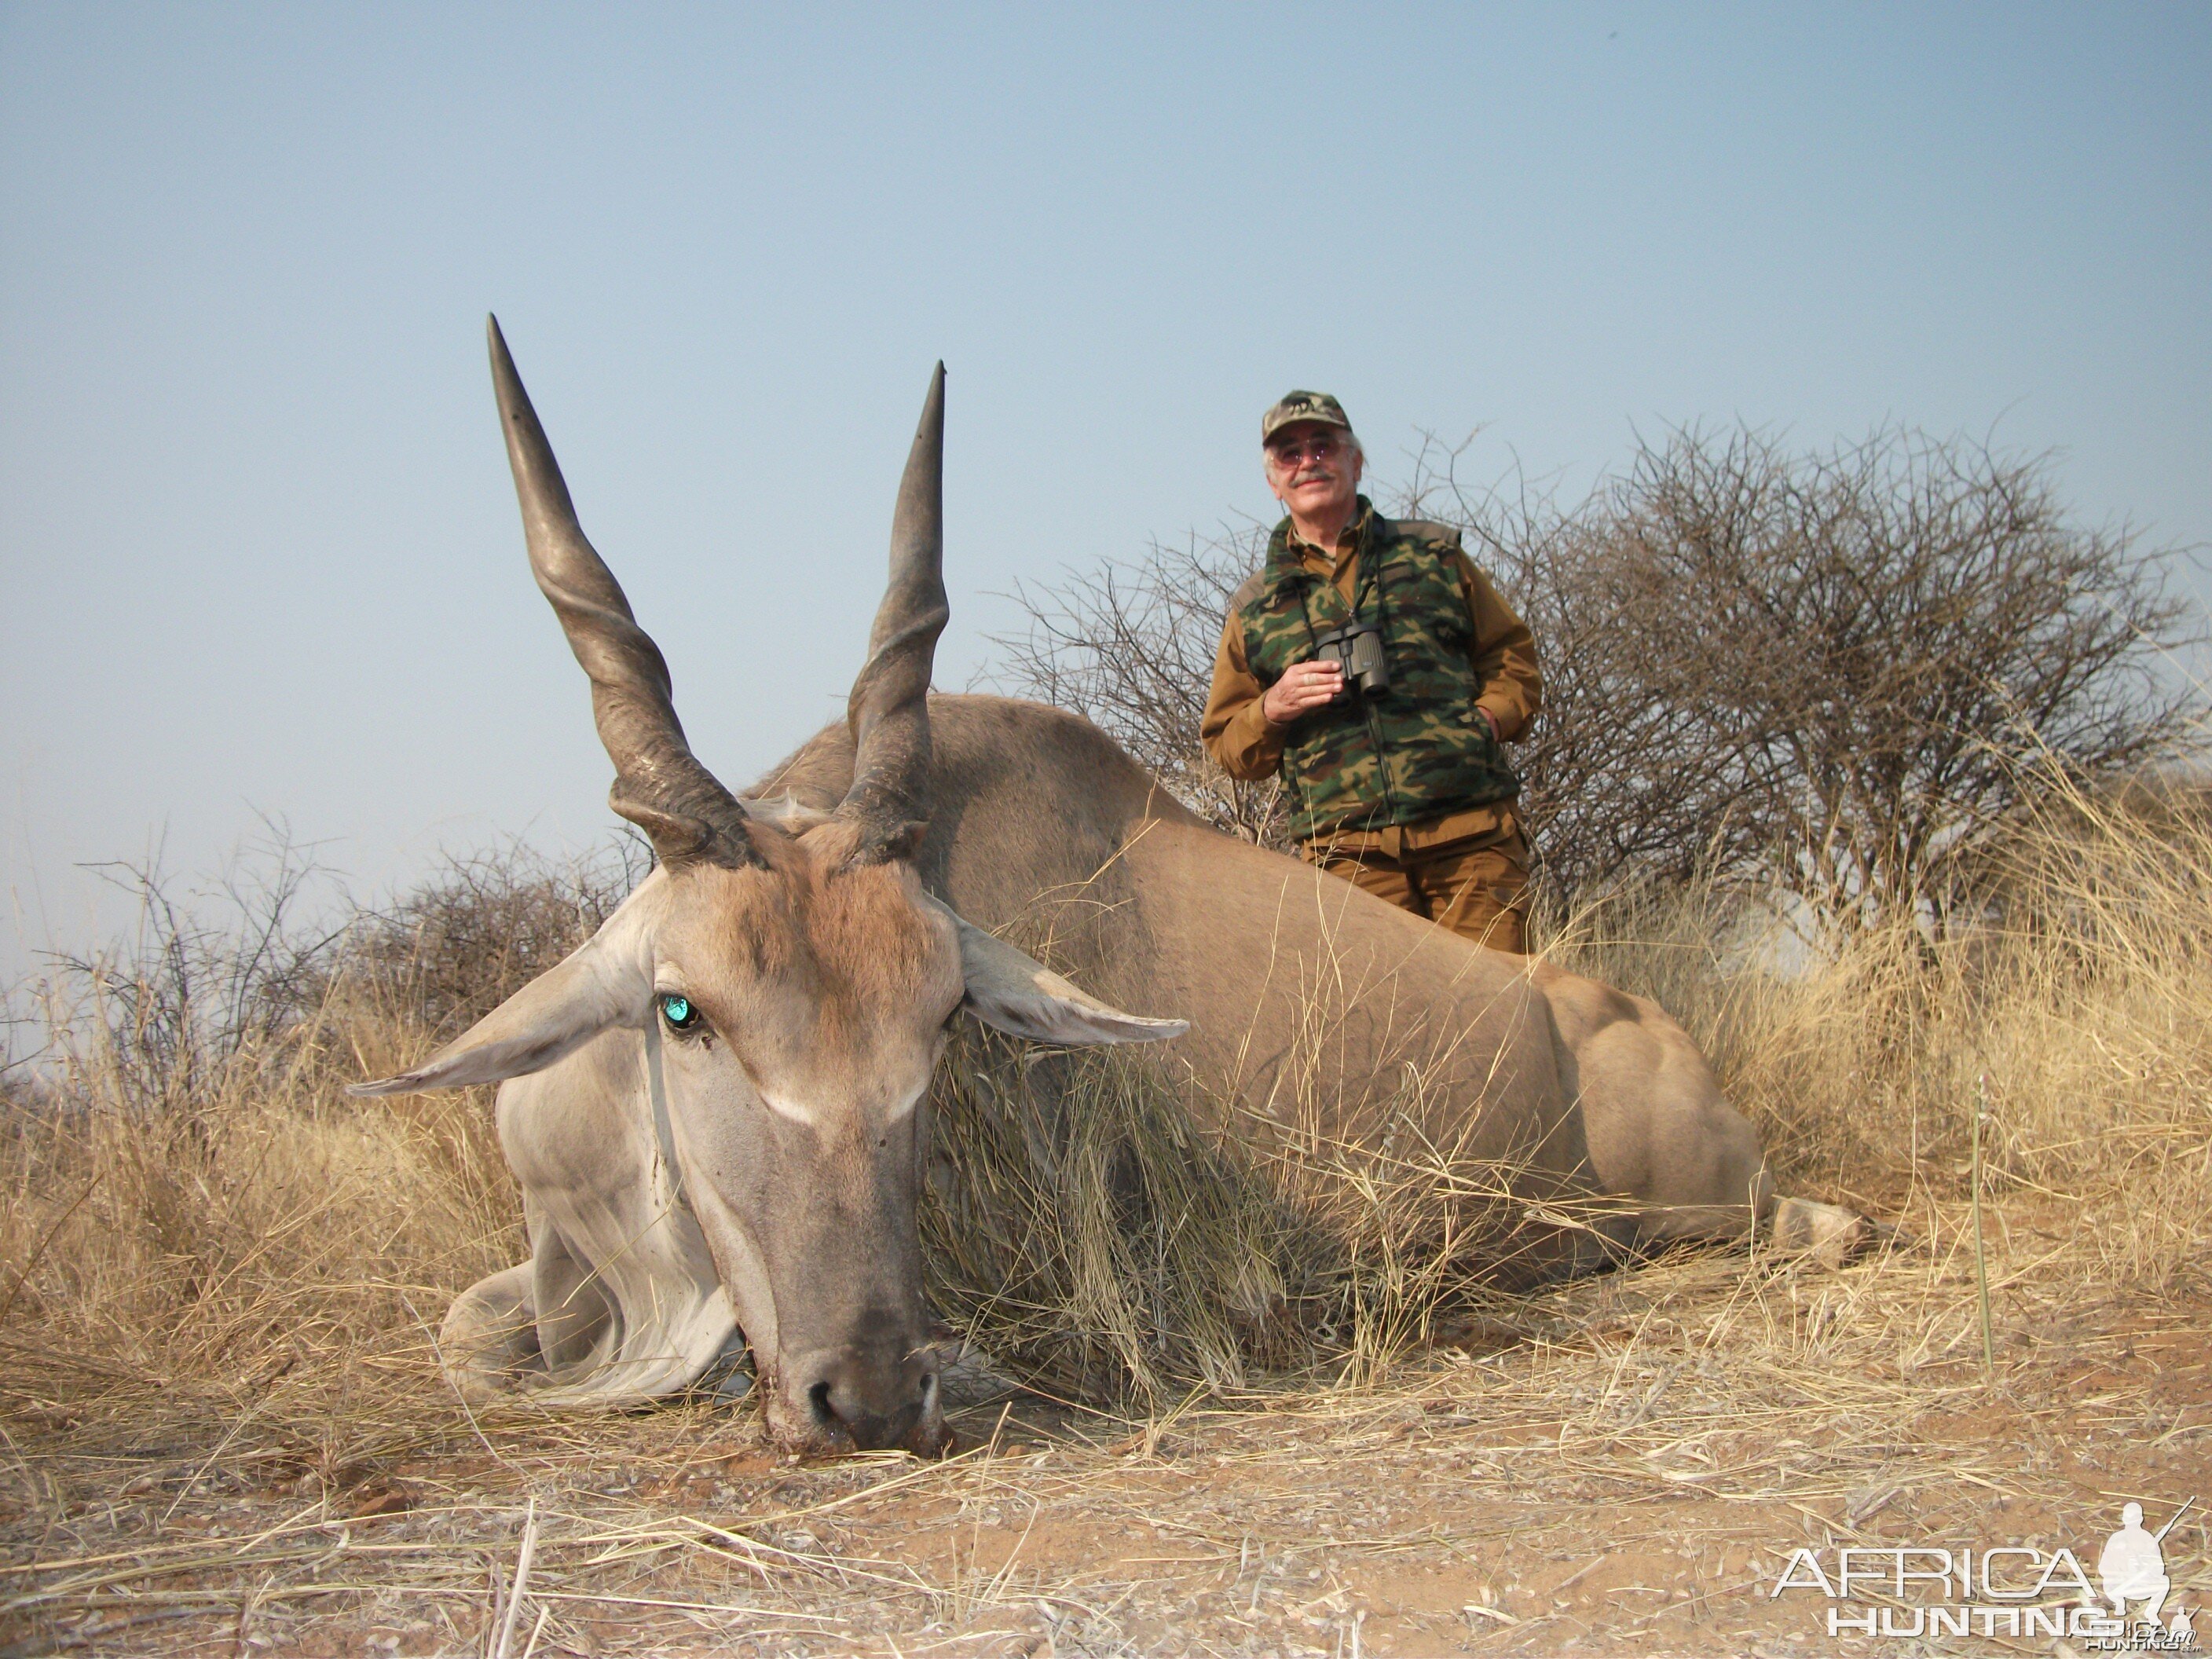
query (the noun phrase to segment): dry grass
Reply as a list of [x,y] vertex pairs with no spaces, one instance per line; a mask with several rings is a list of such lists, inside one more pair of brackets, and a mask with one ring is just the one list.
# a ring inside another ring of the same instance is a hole
[[1990,899],[1976,919],[1937,940],[1910,926],[1854,935],[1821,951],[1801,948],[1802,972],[1754,971],[1744,960],[1774,960],[1779,927],[1717,928],[1717,896],[1707,890],[1632,894],[1574,917],[1556,953],[1566,965],[1655,997],[1685,1024],[1759,1127],[1784,1185],[1904,1218],[1965,1194],[1973,1112],[1983,1108],[1990,1193],[2045,1197],[2075,1217],[2082,1270],[2114,1288],[2152,1291],[2201,1285],[2206,1217],[2212,1210],[2212,822],[2191,790],[2089,793],[2059,773],[2044,779],[2041,811],[1989,857]]
[[922,1219],[931,1292],[938,1309],[1016,1376],[1055,1397],[1145,1415],[1194,1395],[1244,1393],[1287,1372],[1352,1383],[1380,1378],[1398,1357],[1441,1329],[1514,1322],[1524,1305],[1498,1287],[1499,1271],[1525,1243],[1510,1233],[1533,1188],[1516,1170],[1420,1139],[1413,1111],[1395,1114],[1369,1146],[1231,1114],[1224,1130],[1197,1127],[1179,1089],[1142,1050],[1028,1054],[991,1033],[962,1034],[939,1079],[936,1178]]
[[[469,1413],[437,1378],[430,1334],[454,1288],[520,1255],[515,1201],[476,1096],[349,1103],[337,1089],[430,1040],[399,973],[308,972],[286,1018],[218,1022],[182,1066],[162,999],[111,980],[35,1089],[9,1073],[0,1221],[0,1534],[9,1540],[0,1650],[246,1651],[663,1652],[1553,1651],[1754,1651],[1810,1622],[1753,1589],[1794,1542],[1983,1535],[2095,1540],[2122,1492],[2155,1506],[2209,1490],[2203,1218],[2212,1212],[2209,836],[2191,814],[2056,793],[2051,818],[2020,838],[1988,925],[1951,940],[1870,937],[1782,975],[1723,933],[1712,895],[1621,900],[1577,918],[1553,948],[1681,1016],[1766,1133],[1789,1189],[1863,1203],[1905,1224],[1916,1243],[1838,1273],[1755,1254],[1705,1253],[1517,1300],[1476,1291],[1431,1229],[1460,1194],[1434,1171],[1346,1159],[1320,1189],[1193,1134],[1139,1070],[1084,1061],[1071,1133],[1037,1135],[1006,1058],[975,1042],[945,1082],[945,1172],[929,1225],[939,1306],[1044,1392],[969,1414],[964,1455],[936,1466],[881,1457],[793,1468],[773,1459],[749,1413],[696,1401],[616,1418]],[[1996,1364],[1984,1374],[1965,1163],[1978,1079],[1991,1127],[1986,1198]],[[2185,1524],[2167,1549],[2184,1583],[2203,1572],[2204,1532]]]

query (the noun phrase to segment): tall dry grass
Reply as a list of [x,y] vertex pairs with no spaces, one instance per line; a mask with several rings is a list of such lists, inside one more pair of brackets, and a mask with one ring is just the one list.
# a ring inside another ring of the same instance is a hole
[[390,908],[352,912],[333,927],[301,916],[307,872],[281,851],[260,878],[225,884],[214,915],[173,899],[165,880],[137,872],[141,915],[135,936],[94,956],[64,960],[30,993],[49,1036],[46,1048],[0,1074],[0,1379],[5,1408],[140,1437],[191,1438],[210,1425],[258,1421],[270,1455],[326,1474],[420,1426],[388,1411],[395,1390],[420,1389],[435,1324],[453,1289],[513,1259],[520,1237],[520,1200],[493,1143],[489,1090],[409,1099],[367,1111],[342,1091],[452,1035],[590,934],[626,890],[635,870],[618,855],[556,867],[514,849],[455,862]]
[[2073,1218],[2067,1249],[2087,1283],[2160,1293],[2203,1279],[2212,1189],[2212,797],[2175,781],[2094,790],[2055,766],[2037,778],[2036,807],[1985,854],[1978,902],[1960,907],[1944,932],[1905,924],[1822,941],[1805,939],[1783,915],[1705,887],[1626,892],[1565,919],[1550,949],[1562,964],[1655,998],[1680,1020],[1714,1063],[1735,1103],[1754,1119],[1784,1188],[1848,1201],[1912,1224],[1913,1212],[1967,1197],[1973,1114],[1983,1109],[1985,1196],[2042,1199]]
[[1411,1111],[1373,1145],[1346,1145],[1231,1115],[1220,1126],[1200,1127],[1167,1070],[1143,1051],[1105,1050],[1041,1056],[990,1033],[964,1031],[957,1040],[937,1089],[935,1174],[921,1218],[931,1292],[940,1311],[1024,1379],[1060,1396],[1153,1410],[1196,1391],[1225,1395],[1257,1388],[1268,1373],[1323,1371],[1343,1380],[1378,1376],[1396,1355],[1444,1329],[1510,1317],[1514,1304],[1501,1272],[1529,1242],[1513,1231],[1532,1189],[1516,1171],[1421,1140]]
[[[521,1255],[518,1196],[492,1146],[487,1093],[354,1103],[342,1085],[415,1057],[589,933],[635,872],[565,872],[495,861],[460,866],[413,899],[288,950],[251,926],[196,933],[156,905],[139,946],[82,964],[46,988],[52,1043],[42,1063],[7,1071],[0,1136],[0,1410],[182,1442],[254,1419],[270,1455],[317,1469],[456,1428],[458,1406],[435,1384],[430,1334],[454,1290]],[[1685,1023],[1764,1133],[1784,1189],[1859,1204],[1924,1233],[1966,1194],[1970,1112],[1987,1103],[1990,1199],[2068,1217],[2057,1250],[2083,1285],[2166,1293],[2198,1283],[2212,1196],[2212,972],[2202,945],[2212,920],[2212,820],[2185,796],[2096,795],[2053,781],[2046,810],[1994,862],[1981,921],[1942,939],[1906,929],[1778,954],[1742,900],[1710,889],[1622,895],[1555,924],[1548,948],[1559,961],[1656,999]],[[1006,1367],[1055,1395],[1150,1404],[1250,1388],[1272,1369],[1374,1377],[1410,1346],[1483,1320],[1514,1323],[1517,1305],[1480,1284],[1482,1182],[1435,1159],[1342,1149],[1294,1171],[1231,1138],[1199,1133],[1140,1058],[1026,1058],[997,1038],[963,1035],[939,1085],[939,1153],[924,1226],[938,1307]]]

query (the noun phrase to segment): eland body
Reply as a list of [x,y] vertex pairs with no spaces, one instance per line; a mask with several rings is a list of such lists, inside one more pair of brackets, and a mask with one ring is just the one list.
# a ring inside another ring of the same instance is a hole
[[[531,1257],[457,1297],[441,1341],[449,1373],[471,1394],[529,1387],[549,1402],[639,1401],[687,1388],[740,1341],[753,1353],[771,1433],[796,1450],[947,1444],[921,1278],[916,1212],[928,1149],[930,1079],[951,1020],[963,1012],[1012,1036],[1059,1046],[1163,1041],[1194,1112],[1219,1127],[1355,1147],[1402,1131],[1535,1200],[1602,1200],[1595,1225],[1531,1220],[1512,1249],[1520,1273],[1570,1271],[1674,1238],[1739,1236],[1768,1216],[1808,1243],[1859,1226],[1847,1212],[1774,1197],[1757,1139],[1686,1036],[1656,1006],[1527,959],[1486,951],[1302,863],[1218,834],[1180,805],[1101,731],[1066,712],[1006,698],[927,695],[933,645],[948,614],[941,576],[942,367],[933,377],[895,512],[890,581],[847,712],[740,799],[714,781],[684,744],[663,660],[589,544],[495,321],[492,367],[533,569],[591,681],[598,728],[617,774],[611,803],[651,837],[659,865],[589,942],[416,1068],[358,1090],[377,1095],[497,1081],[500,1143],[525,1194]],[[1036,940],[1066,979],[1000,936]]]

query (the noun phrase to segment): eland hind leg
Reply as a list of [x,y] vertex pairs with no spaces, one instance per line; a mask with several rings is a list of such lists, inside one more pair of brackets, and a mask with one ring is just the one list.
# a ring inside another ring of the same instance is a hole
[[1541,964],[1534,975],[1553,1009],[1562,1073],[1582,1105],[1592,1162],[1601,1186],[1630,1201],[1633,1252],[1644,1255],[1677,1243],[1747,1240],[1762,1225],[1772,1243],[1838,1267],[1878,1241],[1880,1230],[1847,1208],[1778,1194],[1755,1128],[1728,1103],[1707,1061],[1680,1027],[1656,1004]]

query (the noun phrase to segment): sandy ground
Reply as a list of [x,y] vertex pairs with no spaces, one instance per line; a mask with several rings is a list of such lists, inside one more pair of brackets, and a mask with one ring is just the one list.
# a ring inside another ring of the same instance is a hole
[[1985,1378],[1969,1284],[1946,1264],[1894,1257],[1830,1273],[1720,1255],[1568,1288],[1547,1299],[1540,1328],[1431,1352],[1378,1387],[1305,1389],[1131,1422],[1019,1396],[963,1409],[959,1455],[932,1464],[893,1455],[793,1465],[764,1447],[750,1411],[697,1404],[592,1421],[460,1418],[404,1455],[337,1470],[303,1467],[244,1415],[222,1433],[118,1446],[60,1408],[7,1419],[0,1659],[45,1652],[353,1655],[1046,1655],[1814,1654],[2087,1651],[2080,1640],[1829,1636],[1818,1589],[1770,1594],[1793,1547],[1912,1546],[2072,1547],[2089,1571],[2124,1501],[2142,1502],[2152,1527],[2197,1497],[2163,1547],[2180,1604],[2212,1601],[2205,1520],[2212,1490],[2212,1302],[2098,1302],[2024,1279],[2001,1291],[1995,1376]]

